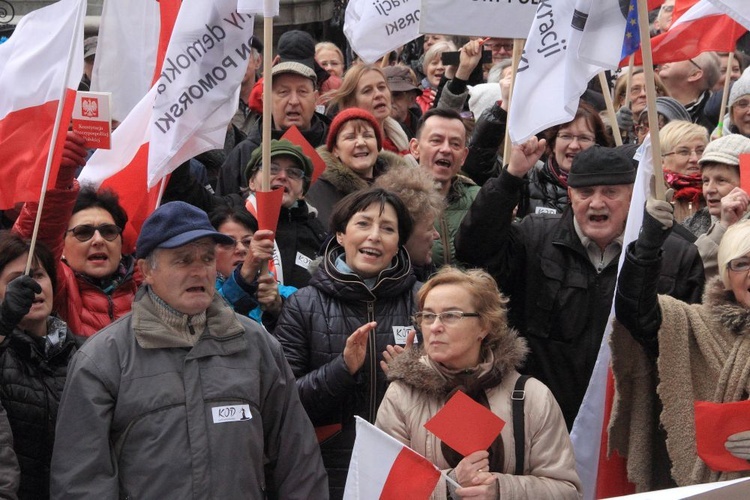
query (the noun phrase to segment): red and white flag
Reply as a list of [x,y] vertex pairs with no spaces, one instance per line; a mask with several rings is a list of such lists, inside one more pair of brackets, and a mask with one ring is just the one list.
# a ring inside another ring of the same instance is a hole
[[723,13],[728,15],[741,24],[747,29],[750,30],[750,3],[746,0],[708,0]]
[[[606,455],[607,443],[602,441],[602,435],[607,436],[605,432],[609,423],[607,417],[611,409],[614,387],[607,379],[611,377],[610,368],[611,353],[609,346],[609,340],[615,315],[613,303],[606,329],[603,335],[597,360],[588,387],[571,432],[571,438],[575,453],[577,470],[583,486],[584,499],[589,500],[603,497],[598,494],[604,487],[613,486],[602,483],[605,478],[612,483],[612,469],[607,467],[614,465],[625,466],[624,462],[619,464],[608,461]],[[650,191],[650,182],[653,172],[650,137],[647,137],[638,152],[640,160],[635,182],[625,230],[623,234],[623,246],[618,265],[618,274],[623,264],[628,244],[637,238],[643,219],[643,210]],[[610,488],[611,495],[632,493],[628,491],[613,492]],[[620,472],[625,472],[621,467]]]
[[350,500],[387,500],[406,499],[415,500],[428,499],[438,483],[441,473],[432,463],[397,440],[359,417],[356,417],[356,437],[343,498]]
[[[687,60],[707,51],[731,52],[735,50],[737,39],[747,31],[742,25],[727,15],[709,0],[701,0],[694,4],[685,12],[677,18],[667,31],[651,39],[653,60],[654,64],[660,64]],[[642,64],[642,55],[637,51],[633,62],[637,65]],[[687,7],[694,0],[683,0],[675,9]],[[626,60],[622,61],[622,65],[627,64]]]
[[160,29],[160,3],[156,0],[107,0],[103,5],[98,36],[96,53],[92,74],[91,91],[112,92],[112,117],[120,123],[148,91],[152,85],[156,63]]
[[[10,39],[0,46],[0,151],[0,209],[12,208],[17,202],[39,201],[55,124],[60,123],[55,143],[49,182],[54,183],[61,158],[65,135],[72,113],[75,94],[83,72],[83,22],[87,3],[82,0],[62,0],[34,11],[22,18]],[[62,101],[65,108],[58,111]]]

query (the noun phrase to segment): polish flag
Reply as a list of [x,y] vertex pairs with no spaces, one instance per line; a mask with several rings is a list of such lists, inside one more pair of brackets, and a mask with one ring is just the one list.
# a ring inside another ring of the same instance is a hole
[[723,13],[728,15],[744,26],[746,29],[750,29],[750,3],[746,0],[708,0]]
[[[72,115],[75,93],[83,72],[83,22],[87,3],[82,0],[62,0],[32,12],[22,18],[9,40],[0,46],[0,159],[0,174],[4,180],[0,184],[0,209],[12,208],[18,202],[39,201],[51,144],[56,144],[50,165],[49,182],[54,184],[62,153],[66,131]],[[52,140],[57,123],[57,135]]]
[[387,500],[408,499],[413,500],[428,499],[438,483],[441,473],[432,463],[397,440],[359,417],[356,417],[356,437],[343,498],[353,500]]
[[[715,5],[708,0],[702,0],[694,4],[675,20],[669,30],[651,39],[653,60],[654,64],[662,64],[670,62],[685,61],[707,51],[731,52],[735,49],[737,40],[741,36],[747,31],[741,24],[725,14]],[[633,64],[642,65],[642,54],[637,50]],[[687,0],[679,6],[684,7],[693,0]],[[624,65],[628,62],[623,60],[620,64]]]
[[[110,187],[117,192],[130,220],[123,239],[126,251],[132,250],[143,221],[157,206],[161,181],[181,163],[206,150],[223,147],[227,127],[237,107],[240,82],[246,71],[253,28],[253,17],[236,13],[237,0],[218,0],[208,5],[200,0],[183,0],[155,86],[140,101],[112,135],[112,150],[97,150],[79,176],[80,182],[88,182],[102,188]],[[162,16],[162,27],[168,24]]]

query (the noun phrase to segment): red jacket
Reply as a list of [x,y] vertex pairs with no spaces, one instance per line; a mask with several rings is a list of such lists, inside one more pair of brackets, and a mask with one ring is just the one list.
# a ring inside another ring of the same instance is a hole
[[[73,333],[87,338],[130,311],[133,299],[142,278],[130,269],[127,278],[116,288],[108,294],[76,273],[62,261],[57,264],[57,288],[54,300],[55,311],[66,322]],[[40,223],[38,239],[50,249],[57,260],[61,258],[63,250],[65,233],[79,189],[77,180],[71,189],[53,189],[47,192],[45,204],[46,209]],[[14,232],[27,239],[31,238],[39,203],[28,202],[24,206],[13,228]],[[123,259],[132,267],[131,258]]]

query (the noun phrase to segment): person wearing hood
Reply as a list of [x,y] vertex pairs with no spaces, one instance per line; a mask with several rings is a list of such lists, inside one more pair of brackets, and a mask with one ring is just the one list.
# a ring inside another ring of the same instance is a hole
[[[282,34],[278,43],[278,52],[272,70],[272,139],[279,139],[292,126],[296,126],[308,142],[315,148],[325,143],[330,121],[325,115],[316,112],[316,105],[319,95],[318,89],[330,75],[315,62],[315,42],[309,34],[296,30]],[[217,183],[216,192],[221,195],[238,194],[247,186],[249,180],[244,176],[245,168],[253,151],[262,144],[262,127],[258,128],[231,150],[221,168],[221,172]],[[249,104],[254,107],[262,109],[262,80],[259,80],[251,93]]]
[[400,155],[383,149],[382,135],[378,122],[372,114],[360,108],[348,108],[338,113],[331,124],[326,144],[318,148],[318,152],[326,164],[326,169],[306,194],[306,201],[317,209],[320,221],[326,226],[329,222],[334,205],[345,196],[355,191],[369,187],[377,177],[391,168],[409,168],[408,164]]
[[322,259],[308,286],[297,291],[286,300],[273,333],[279,340],[296,379],[301,401],[318,433],[324,463],[328,473],[331,498],[342,498],[355,436],[355,414],[373,423],[387,384],[384,369],[379,362],[388,360],[395,346],[402,347],[410,344],[411,317],[416,311],[416,293],[420,285],[413,274],[408,254],[403,246],[412,233],[413,221],[403,202],[394,194],[379,188],[370,188],[347,195],[335,206],[330,223],[331,239],[326,243]]
[[[461,497],[531,499],[543,498],[576,499],[580,497],[582,486],[576,471],[573,450],[562,413],[550,390],[536,379],[521,378],[517,370],[528,353],[527,343],[507,324],[507,300],[500,292],[493,278],[482,270],[463,271],[450,267],[444,267],[422,287],[418,295],[419,312],[415,314],[415,325],[423,335],[424,342],[407,350],[389,364],[388,378],[391,382],[378,412],[376,426],[425,457],[462,487],[454,490],[442,477],[430,498],[439,499]],[[424,428],[424,424],[438,413],[450,398],[460,390],[507,423],[487,450],[477,450],[464,457]],[[518,391],[524,391],[523,405],[519,408],[512,399]],[[524,426],[516,427],[518,419]]]
[[[684,106],[674,99],[669,97],[659,96],[656,100],[658,123],[659,130],[672,121],[679,120],[690,122],[690,116]],[[640,114],[634,128],[636,134],[637,144],[641,144],[649,132],[648,113],[647,106]]]
[[[737,81],[733,82],[727,103],[728,108],[728,112],[724,120],[724,126],[723,135],[731,133],[741,134],[746,137],[750,137],[750,71],[745,70]],[[717,135],[717,131],[713,131],[713,135]]]

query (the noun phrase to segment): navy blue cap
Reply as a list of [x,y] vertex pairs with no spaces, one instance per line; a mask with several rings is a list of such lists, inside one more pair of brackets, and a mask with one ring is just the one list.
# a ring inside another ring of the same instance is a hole
[[136,257],[140,259],[149,256],[156,248],[164,248],[169,249],[176,248],[205,237],[212,237],[216,243],[234,244],[234,239],[215,230],[210,222],[206,212],[190,204],[180,201],[174,201],[162,205],[158,208],[145,220],[136,243]]

